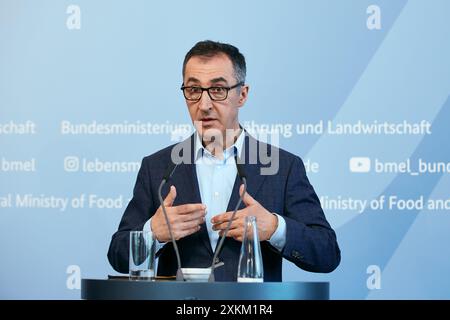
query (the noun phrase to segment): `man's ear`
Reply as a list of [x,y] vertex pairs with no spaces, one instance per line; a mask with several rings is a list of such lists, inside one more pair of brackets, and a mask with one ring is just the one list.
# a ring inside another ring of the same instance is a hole
[[248,85],[243,85],[240,89],[240,93],[238,107],[242,107],[245,103],[248,97],[249,87]]

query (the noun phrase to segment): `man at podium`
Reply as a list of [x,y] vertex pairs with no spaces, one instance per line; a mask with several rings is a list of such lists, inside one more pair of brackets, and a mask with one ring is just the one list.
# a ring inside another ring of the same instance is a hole
[[138,174],[132,198],[125,211],[117,231],[112,237],[107,257],[115,271],[128,274],[129,234],[133,230],[150,230],[158,241],[158,276],[169,276],[177,274],[177,262],[158,196],[158,189],[168,165],[174,161],[175,148],[182,146],[183,162],[176,167],[169,181],[162,190],[165,206],[178,247],[183,268],[210,268],[219,237],[225,229],[242,190],[236,167],[236,159],[243,159],[243,166],[248,182],[247,192],[231,226],[218,259],[225,264],[215,270],[215,281],[236,281],[245,216],[256,215],[264,269],[264,281],[282,281],[282,258],[287,259],[305,271],[328,273],[332,271],[340,264],[340,252],[335,233],[326,219],[317,196],[306,175],[304,164],[299,157],[281,149],[257,140],[241,127],[238,119],[239,109],[244,106],[249,94],[249,86],[245,83],[246,65],[244,56],[232,45],[210,41],[199,42],[186,54],[183,65],[183,83],[181,87],[191,119],[196,129],[193,135],[179,144],[170,146],[144,158]]

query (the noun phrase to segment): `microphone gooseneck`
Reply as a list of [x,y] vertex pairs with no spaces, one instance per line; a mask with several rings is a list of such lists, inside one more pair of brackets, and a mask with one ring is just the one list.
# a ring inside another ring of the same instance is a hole
[[177,165],[172,162],[167,169],[158,189],[158,195],[159,199],[168,229],[170,238],[174,249],[177,261],[177,266],[176,281],[184,281],[184,277],[181,268],[181,261],[177,244],[173,235],[171,225],[169,221],[161,191],[163,186],[165,185],[172,175]]

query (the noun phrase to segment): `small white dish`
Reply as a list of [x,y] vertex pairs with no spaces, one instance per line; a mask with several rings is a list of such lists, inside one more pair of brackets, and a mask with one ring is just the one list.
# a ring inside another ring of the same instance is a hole
[[185,281],[194,282],[208,282],[209,277],[211,272],[211,268],[182,268],[182,270]]

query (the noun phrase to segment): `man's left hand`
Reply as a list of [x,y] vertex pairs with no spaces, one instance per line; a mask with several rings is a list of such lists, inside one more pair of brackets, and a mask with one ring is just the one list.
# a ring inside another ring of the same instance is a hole
[[[245,216],[254,216],[256,217],[259,240],[262,241],[269,240],[275,231],[278,225],[278,217],[267,210],[258,202],[254,199],[246,192],[244,196],[243,201],[246,206],[246,208],[237,211],[231,225],[230,229],[227,234],[227,237],[233,237],[234,239],[242,242],[244,233],[245,223]],[[219,233],[221,237],[228,224],[233,212],[227,212],[214,216],[211,220],[213,224],[212,229],[221,231]],[[242,195],[244,188],[241,184],[239,192]]]

